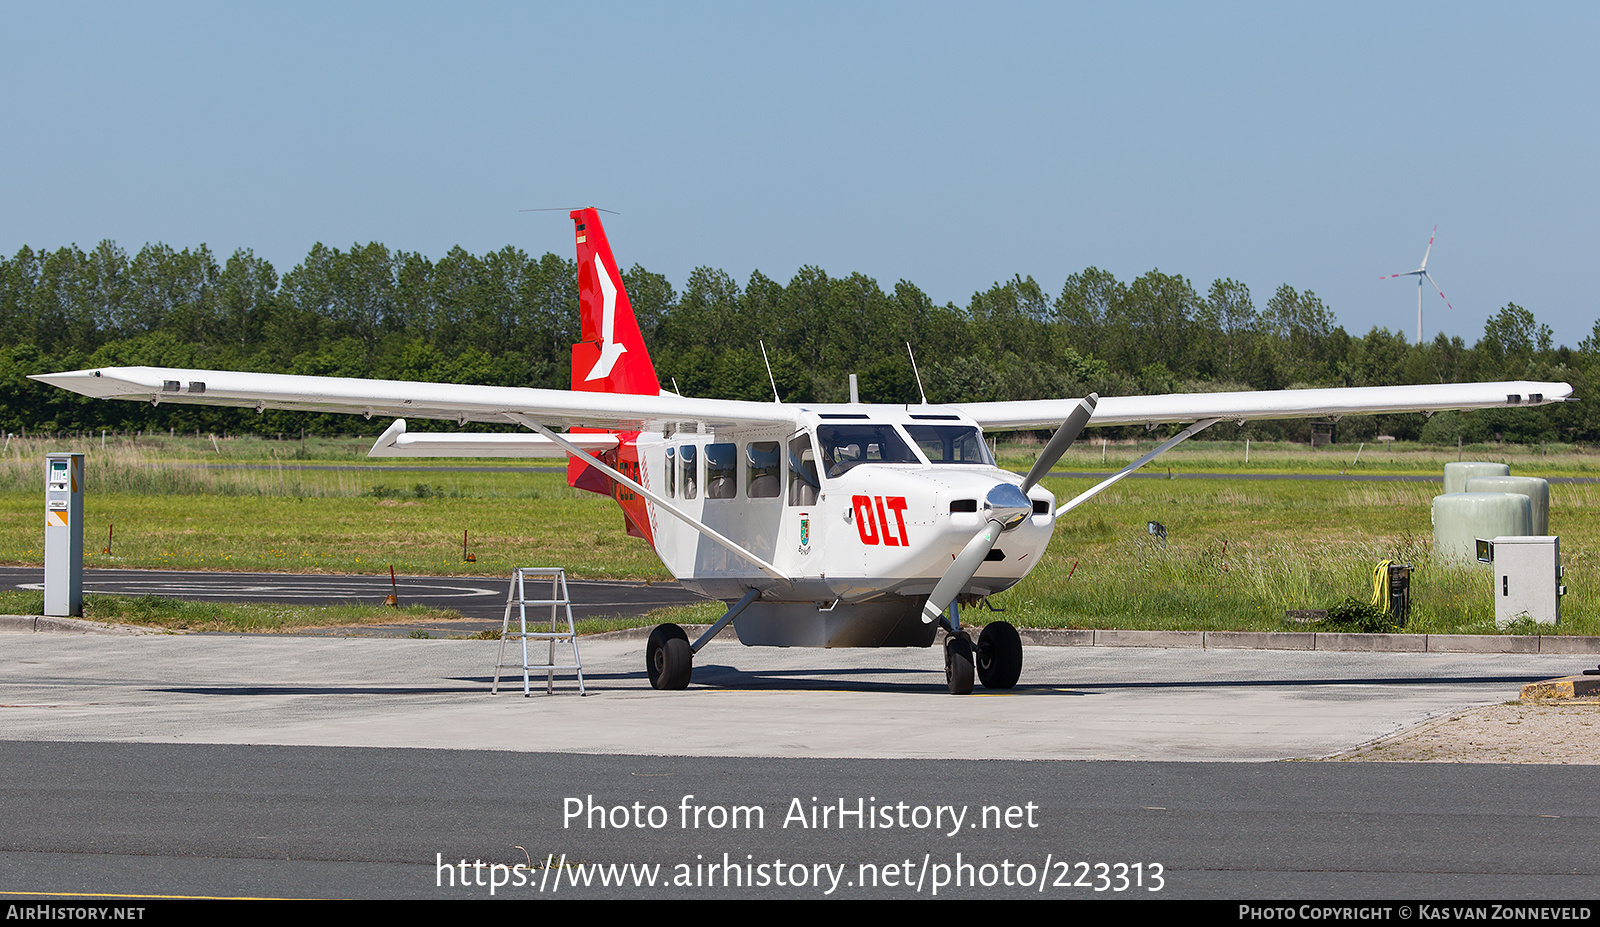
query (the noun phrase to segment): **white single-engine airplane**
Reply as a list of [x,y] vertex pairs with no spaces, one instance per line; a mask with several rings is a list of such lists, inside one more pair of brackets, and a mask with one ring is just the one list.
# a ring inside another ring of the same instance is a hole
[[[906,405],[757,402],[688,398],[661,389],[596,210],[574,210],[583,341],[573,346],[570,391],[145,367],[107,368],[38,375],[33,378],[93,397],[394,416],[370,456],[566,457],[569,485],[610,496],[622,507],[627,533],[645,539],[684,586],[730,604],[725,614],[692,644],[676,624],[655,627],[646,648],[647,676],[657,689],[684,689],[691,679],[693,654],[731,622],[745,645],[832,647],[931,646],[944,627],[947,683],[952,694],[970,693],[976,675],[987,688],[1008,689],[1018,681],[1023,654],[1018,631],[1002,620],[987,623],[975,644],[960,622],[960,607],[1010,587],[1025,577],[1043,555],[1056,519],[1169,449],[1218,421],[1528,406],[1567,400],[1573,391],[1567,383],[1508,382],[971,403]],[[1038,484],[1086,425],[1190,423],[1156,449],[1063,505]],[[1056,429],[1028,475],[999,469],[984,441],[983,430]],[[406,417],[520,424],[536,434],[409,434]]]

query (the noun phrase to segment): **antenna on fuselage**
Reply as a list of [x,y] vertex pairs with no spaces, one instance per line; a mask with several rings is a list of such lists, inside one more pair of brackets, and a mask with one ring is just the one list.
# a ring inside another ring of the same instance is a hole
[[850,373],[848,377],[850,400],[850,404],[859,404],[858,381],[856,373]]
[[918,386],[922,404],[927,405],[926,395],[923,386],[910,343],[905,342],[913,370],[914,377]]
[[771,384],[775,403],[781,403],[773,374],[764,344],[764,340],[758,340],[769,377],[769,383]]

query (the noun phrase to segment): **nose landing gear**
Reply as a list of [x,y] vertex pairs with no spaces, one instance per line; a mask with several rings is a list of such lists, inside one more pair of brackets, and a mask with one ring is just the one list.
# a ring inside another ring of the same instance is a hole
[[974,645],[965,631],[959,631],[945,638],[945,668],[948,688],[951,694],[960,695],[971,694],[974,683]]
[[975,675],[986,689],[1000,690],[1013,688],[1019,679],[1023,656],[1020,636],[1014,626],[1004,621],[993,621],[984,626],[975,646],[969,633],[948,618],[943,623],[949,633],[945,640],[945,664],[947,683],[950,693],[958,695],[970,694],[973,690]]

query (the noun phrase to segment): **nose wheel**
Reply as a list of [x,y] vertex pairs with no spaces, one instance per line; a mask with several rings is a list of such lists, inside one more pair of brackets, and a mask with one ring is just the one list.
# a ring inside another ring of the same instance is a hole
[[950,693],[956,695],[970,694],[973,690],[974,682],[974,645],[966,632],[962,631],[947,636],[945,643],[945,665],[948,689]]

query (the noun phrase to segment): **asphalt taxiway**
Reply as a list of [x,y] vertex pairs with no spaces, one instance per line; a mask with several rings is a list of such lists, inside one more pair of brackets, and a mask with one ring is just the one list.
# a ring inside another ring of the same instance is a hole
[[74,905],[140,905],[153,896],[283,898],[583,899],[856,898],[1227,899],[1260,903],[1389,899],[1391,921],[1405,901],[1474,898],[1514,901],[1593,898],[1593,768],[1371,764],[777,759],[184,744],[0,742],[0,890],[13,897],[49,897]]

